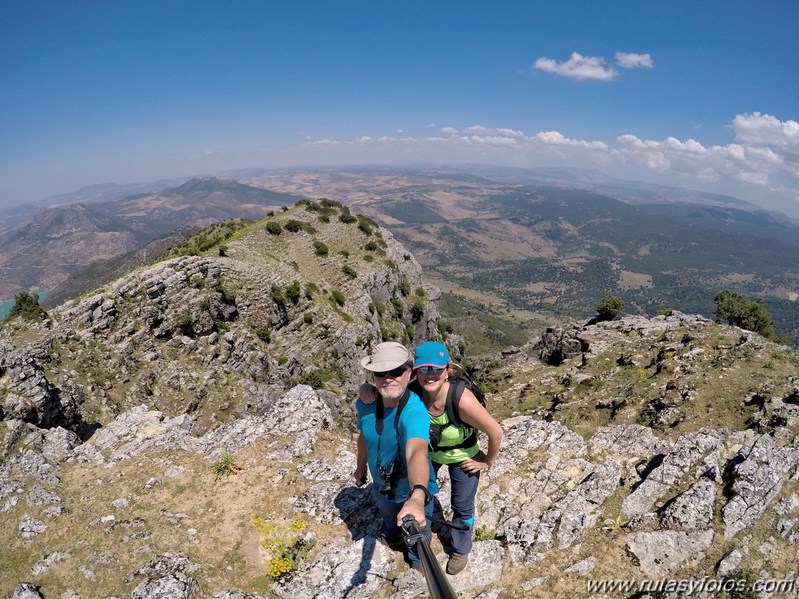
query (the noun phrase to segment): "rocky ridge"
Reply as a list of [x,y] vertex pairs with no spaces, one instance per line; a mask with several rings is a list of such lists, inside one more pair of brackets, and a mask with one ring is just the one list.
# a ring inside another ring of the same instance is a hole
[[[391,328],[415,341],[435,334],[434,290],[423,287],[415,260],[383,231],[387,262],[360,261],[336,252],[336,239],[368,239],[354,226],[336,222],[315,232],[269,237],[264,224],[229,242],[226,255],[176,258],[136,272],[89,296],[53,311],[49,328],[18,326],[4,332],[0,346],[0,393],[4,422],[0,468],[0,542],[4,543],[2,597],[167,597],[262,598],[271,597],[412,597],[425,594],[424,580],[376,540],[376,511],[367,491],[351,485],[355,446],[348,402],[359,379],[360,338],[376,341]],[[523,348],[511,348],[486,362],[484,376],[494,389],[488,404],[501,421],[506,436],[498,460],[482,479],[478,502],[479,535],[466,572],[450,580],[462,597],[569,597],[585,592],[589,579],[795,579],[799,537],[799,453],[795,417],[797,353],[735,328],[676,312],[663,316],[555,327]],[[292,575],[271,583],[265,573],[267,559],[252,521],[256,516],[274,522],[305,521],[305,538],[314,545]],[[268,295],[273,282],[282,288],[312,271],[320,292],[282,311]],[[425,290],[429,310],[414,322],[407,302],[401,320],[388,319],[393,300],[408,302],[403,278]],[[320,390],[297,382],[303,374],[330,369],[325,356],[341,365]],[[315,236],[333,249],[320,267],[310,247]],[[235,474],[218,475],[213,468],[226,455],[235,460]],[[267,344],[252,331],[267,321],[273,334]],[[335,287],[346,292],[343,306],[325,299]],[[274,217],[284,222],[305,215],[300,207]],[[357,271],[355,278],[340,274],[345,260]],[[440,498],[446,510],[449,486],[444,478]],[[273,260],[280,245],[290,261]],[[649,596],[679,597],[663,591]]]

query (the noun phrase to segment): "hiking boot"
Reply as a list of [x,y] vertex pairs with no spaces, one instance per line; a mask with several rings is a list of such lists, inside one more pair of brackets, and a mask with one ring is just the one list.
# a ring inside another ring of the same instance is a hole
[[468,554],[453,553],[449,558],[446,566],[446,570],[447,574],[451,575],[455,575],[459,573],[466,567],[468,560]]

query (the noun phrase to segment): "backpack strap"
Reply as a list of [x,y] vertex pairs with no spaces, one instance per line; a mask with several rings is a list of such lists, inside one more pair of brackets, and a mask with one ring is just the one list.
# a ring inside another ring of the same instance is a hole
[[449,425],[469,430],[470,432],[462,442],[452,446],[446,446],[439,448],[442,450],[456,449],[470,447],[477,441],[477,433],[475,429],[466,423],[462,421],[459,415],[459,403],[466,386],[465,381],[461,378],[457,378],[450,381],[446,402],[446,410],[449,421]]
[[459,415],[459,403],[465,388],[465,380],[458,378],[451,381],[450,384],[446,400],[446,409],[449,421],[453,425],[457,427],[464,427],[464,424]]

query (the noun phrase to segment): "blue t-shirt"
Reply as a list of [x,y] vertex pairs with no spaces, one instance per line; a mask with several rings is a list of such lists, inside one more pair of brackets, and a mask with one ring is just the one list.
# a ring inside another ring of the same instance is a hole
[[[394,459],[397,454],[397,428],[400,436],[400,453],[403,464],[405,461],[405,442],[411,438],[420,438],[429,444],[429,415],[423,403],[415,393],[411,392],[409,398],[400,415],[398,425],[395,429],[395,416],[398,406],[383,408],[383,430],[380,440],[380,461],[382,466],[388,466]],[[377,403],[364,404],[359,398],[356,403],[357,417],[357,427],[363,434],[366,444],[369,471],[373,480],[379,486],[383,483],[378,471],[378,435],[375,427]],[[401,499],[407,497],[409,489],[407,476],[399,481],[396,491],[396,498]],[[430,493],[436,493],[438,489],[432,464],[428,453],[429,475],[428,489]]]

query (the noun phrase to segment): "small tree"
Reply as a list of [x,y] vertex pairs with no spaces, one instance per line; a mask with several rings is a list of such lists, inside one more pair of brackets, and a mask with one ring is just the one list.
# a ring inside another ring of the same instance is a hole
[[621,316],[623,312],[624,303],[622,299],[617,296],[606,295],[597,306],[597,313],[599,320],[605,321],[618,320]]
[[716,295],[714,299],[717,316],[733,325],[755,332],[771,340],[778,340],[775,325],[771,316],[766,309],[762,300],[750,300],[734,292],[723,290]]
[[24,291],[19,293],[15,294],[14,299],[15,303],[6,317],[3,321],[10,321],[15,318],[19,317],[28,320],[41,322],[47,318],[47,314],[39,304],[37,294]]

